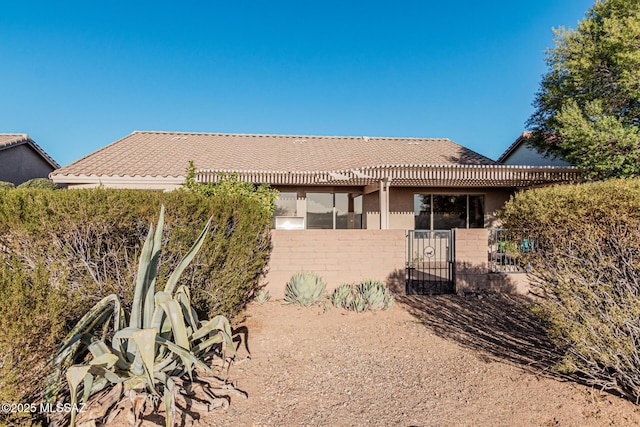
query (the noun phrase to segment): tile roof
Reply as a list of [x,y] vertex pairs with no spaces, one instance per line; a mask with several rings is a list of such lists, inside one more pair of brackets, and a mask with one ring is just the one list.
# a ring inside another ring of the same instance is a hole
[[218,171],[257,171],[302,172],[332,171],[381,166],[418,165],[497,165],[494,161],[447,139],[435,138],[407,138],[269,135],[135,131],[129,135],[56,171],[52,175],[60,180],[62,176],[108,176],[183,177],[189,161],[193,160],[197,168]]
[[0,133],[0,149],[8,148],[10,146],[17,145],[18,143],[22,143],[28,140],[29,138],[27,134],[20,134]]
[[51,157],[37,144],[26,134],[14,133],[0,133],[0,151],[19,145],[26,144],[28,145],[37,152],[54,168],[58,168],[61,166]]

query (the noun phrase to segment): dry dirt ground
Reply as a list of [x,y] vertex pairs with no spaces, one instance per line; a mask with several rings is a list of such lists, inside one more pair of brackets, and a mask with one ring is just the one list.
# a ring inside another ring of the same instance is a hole
[[640,408],[623,399],[555,376],[549,368],[557,359],[557,355],[535,322],[523,312],[523,300],[515,297],[489,295],[449,296],[402,297],[390,311],[355,313],[333,308],[326,312],[322,307],[302,308],[277,301],[251,305],[236,327],[246,335],[251,359],[230,367],[229,378],[241,389],[248,393],[249,399],[232,398],[229,410],[203,415],[196,425],[207,426],[366,426],[640,426]]

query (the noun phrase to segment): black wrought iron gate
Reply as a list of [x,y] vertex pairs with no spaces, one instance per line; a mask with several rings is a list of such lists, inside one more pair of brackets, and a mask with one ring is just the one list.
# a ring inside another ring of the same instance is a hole
[[454,280],[453,276],[454,266],[454,258],[452,230],[409,230],[407,236],[406,293],[411,294],[428,295],[454,292]]

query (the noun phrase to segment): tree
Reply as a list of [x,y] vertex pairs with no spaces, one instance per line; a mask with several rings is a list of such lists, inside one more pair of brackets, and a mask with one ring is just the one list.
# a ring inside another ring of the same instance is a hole
[[561,158],[584,169],[591,179],[602,179],[617,176],[640,176],[640,2],[636,0],[597,0],[576,29],[554,28],[554,47],[548,50],[546,60],[549,70],[544,76],[533,104],[536,110],[527,123],[527,127],[534,132],[530,144],[540,152]]

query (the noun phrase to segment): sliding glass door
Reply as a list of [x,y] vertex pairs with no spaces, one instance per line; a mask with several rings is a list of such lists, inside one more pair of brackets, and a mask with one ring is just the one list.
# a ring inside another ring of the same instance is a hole
[[450,195],[428,194],[414,194],[415,229],[422,230],[447,230],[455,228],[484,228],[484,195]]

